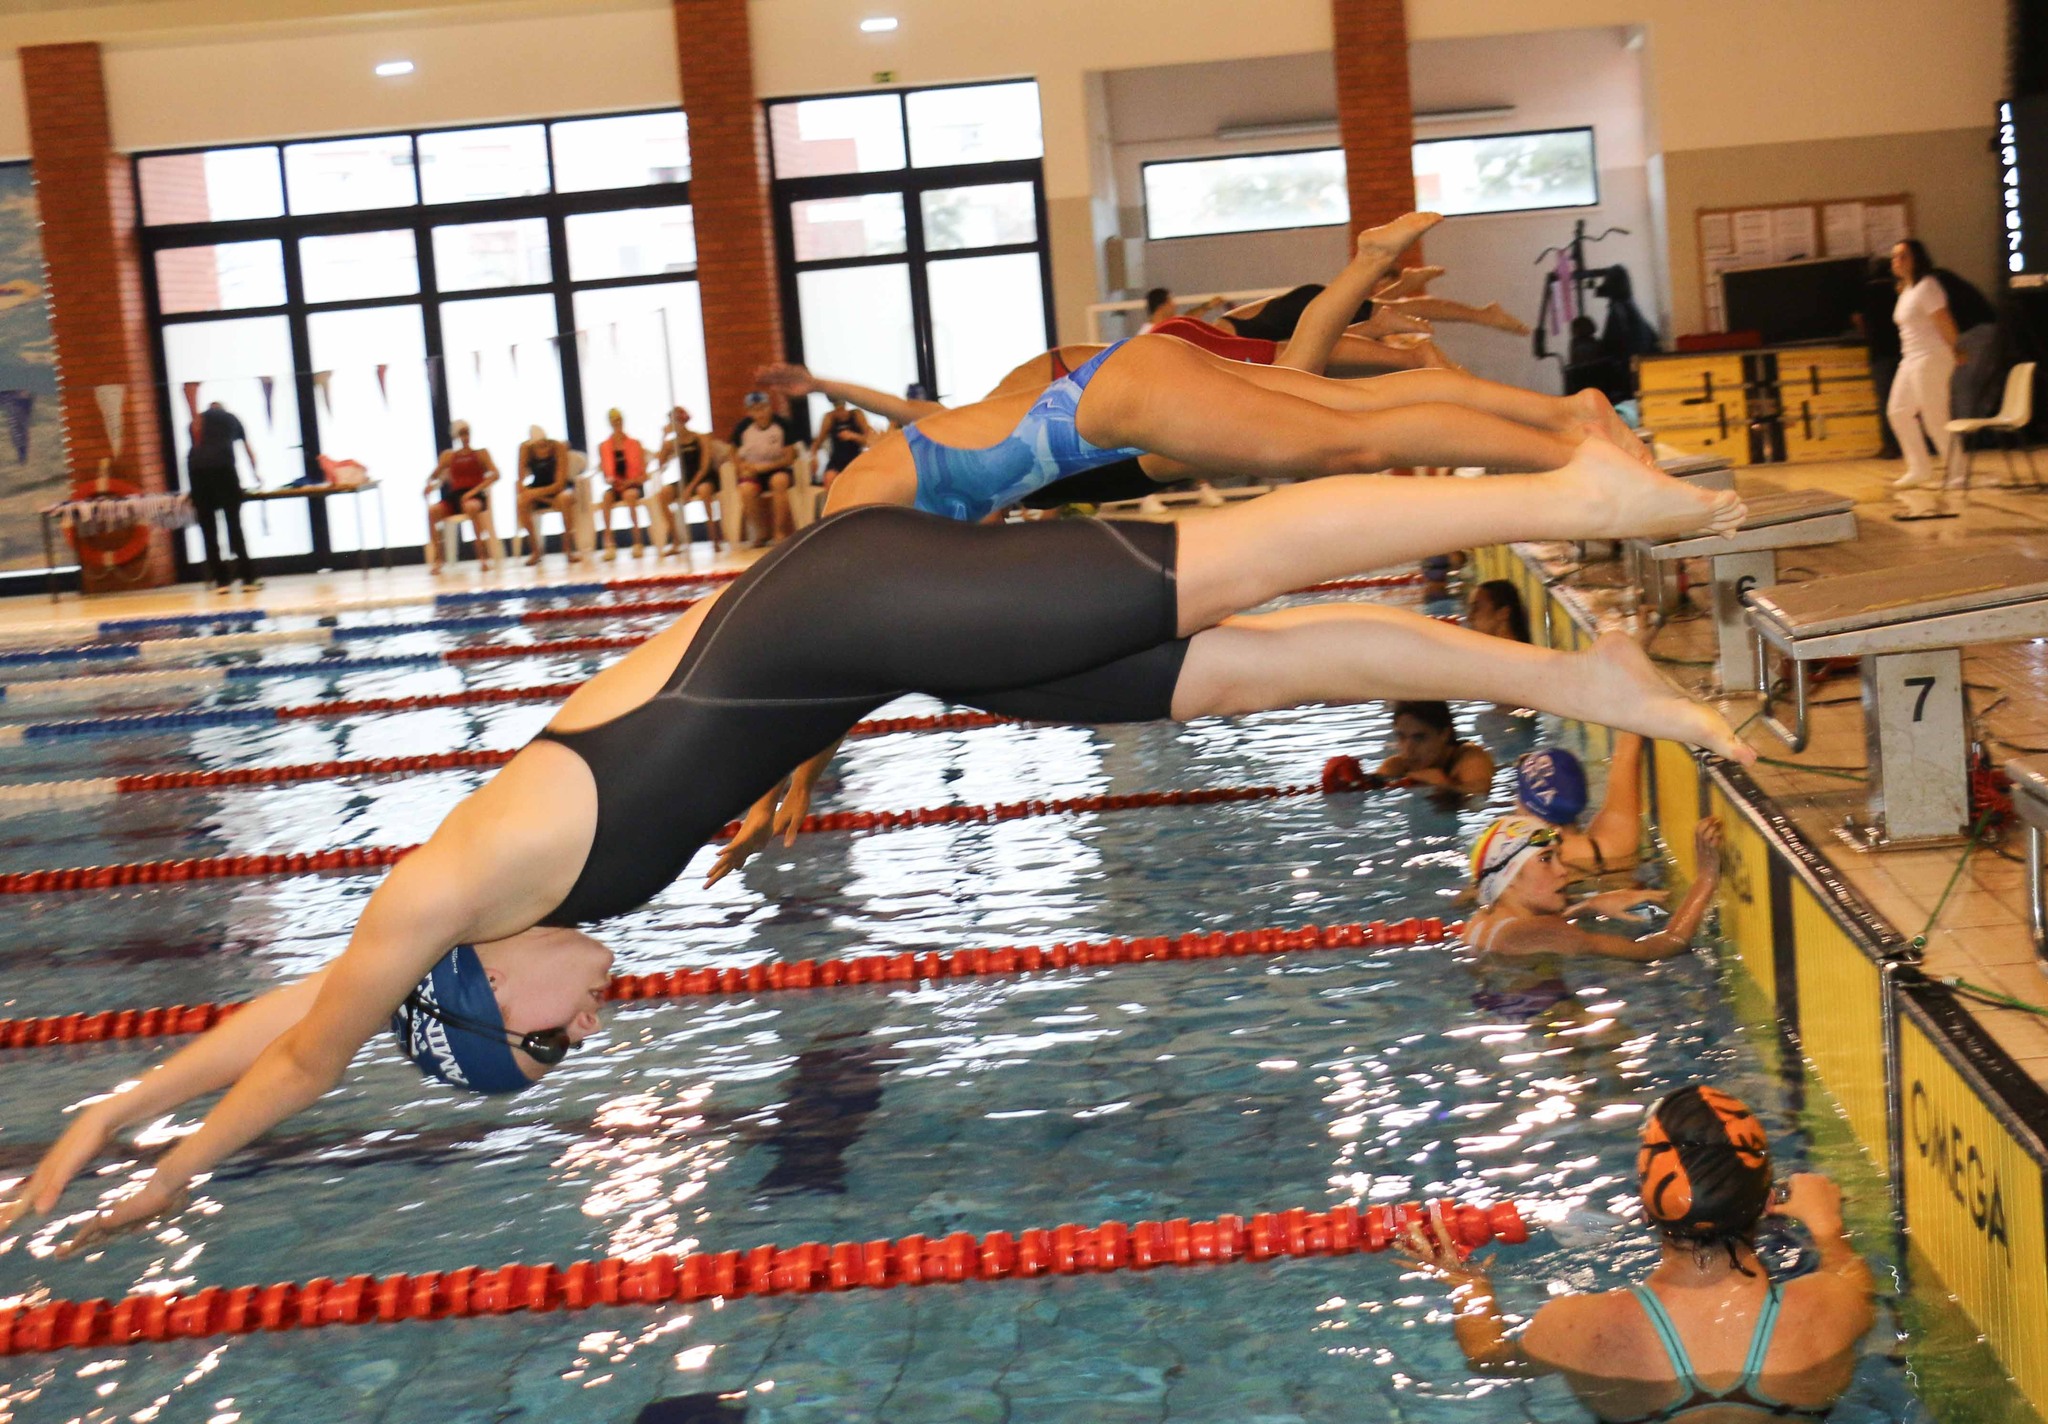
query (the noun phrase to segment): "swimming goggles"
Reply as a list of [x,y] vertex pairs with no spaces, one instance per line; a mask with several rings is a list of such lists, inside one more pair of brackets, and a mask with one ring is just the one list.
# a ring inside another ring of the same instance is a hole
[[566,1028],[546,1029],[515,1037],[501,1024],[492,1024],[455,1013],[427,1000],[416,990],[404,1000],[403,1007],[447,1026],[486,1037],[502,1037],[506,1043],[519,1049],[544,1067],[553,1067],[562,1062],[576,1045],[569,1038]]

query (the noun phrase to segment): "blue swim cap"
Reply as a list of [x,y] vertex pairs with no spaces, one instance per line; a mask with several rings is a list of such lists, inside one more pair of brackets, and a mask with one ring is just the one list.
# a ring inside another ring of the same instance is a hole
[[1534,815],[1554,825],[1573,824],[1589,802],[1584,767],[1575,755],[1563,749],[1549,748],[1526,754],[1518,759],[1516,766],[1517,796],[1523,806]]
[[518,1065],[493,991],[473,944],[455,946],[437,962],[410,999],[395,1012],[391,1024],[402,1052],[425,1073],[448,1084],[488,1094],[520,1092],[534,1082]]

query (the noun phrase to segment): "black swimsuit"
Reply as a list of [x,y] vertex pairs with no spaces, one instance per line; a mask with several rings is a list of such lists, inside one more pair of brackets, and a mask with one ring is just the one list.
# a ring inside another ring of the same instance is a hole
[[[1291,338],[1305,309],[1325,288],[1320,284],[1304,284],[1268,300],[1260,310],[1248,317],[1225,317],[1222,323],[1238,336],[1275,341],[1284,344]],[[1370,320],[1374,305],[1369,298],[1357,308],[1350,320],[1354,323]]]
[[543,923],[570,926],[619,915],[645,904],[679,875],[697,850],[800,763],[829,746],[863,716],[903,693],[920,692],[1008,716],[1085,724],[1167,718],[1188,640],[1177,637],[1176,526],[1082,520],[991,526],[964,525],[898,506],[863,506],[808,526],[757,563],[714,603],[667,682],[648,702],[594,728],[539,734],[576,752],[592,770],[598,799],[595,838],[575,886]]
[[527,461],[529,489],[544,489],[556,484],[557,456],[551,451],[545,455],[537,454],[530,455]]

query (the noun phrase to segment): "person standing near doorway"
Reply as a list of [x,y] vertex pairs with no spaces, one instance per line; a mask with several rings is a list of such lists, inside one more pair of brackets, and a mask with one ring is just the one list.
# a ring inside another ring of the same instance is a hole
[[188,486],[202,537],[207,574],[219,594],[228,592],[231,584],[221,561],[216,517],[225,518],[228,544],[236,561],[236,573],[245,591],[261,588],[248,553],[239,513],[244,495],[238,472],[234,447],[238,442],[247,458],[252,479],[257,476],[257,461],[240,420],[215,400],[193,419],[188,460]]

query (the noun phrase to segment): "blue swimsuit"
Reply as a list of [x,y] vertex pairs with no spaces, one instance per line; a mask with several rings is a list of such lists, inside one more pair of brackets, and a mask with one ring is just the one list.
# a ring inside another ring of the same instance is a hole
[[1009,435],[992,447],[956,448],[930,440],[914,423],[904,429],[918,479],[915,508],[954,520],[975,522],[1069,475],[1147,453],[1137,448],[1106,449],[1094,445],[1079,435],[1074,421],[1081,394],[1101,364],[1124,343],[1118,341],[1048,387]]
[[1663,1409],[1623,1424],[1662,1424],[1707,1407],[1741,1406],[1777,1417],[1826,1418],[1829,1408],[1795,1406],[1775,1399],[1763,1392],[1760,1383],[1763,1367],[1778,1320],[1781,1304],[1781,1284],[1772,1280],[1753,1334],[1742,1374],[1730,1390],[1720,1393],[1708,1392],[1699,1381],[1674,1323],[1658,1298],[1646,1286],[1631,1287],[1631,1291],[1651,1321],[1671,1363],[1682,1398]]

